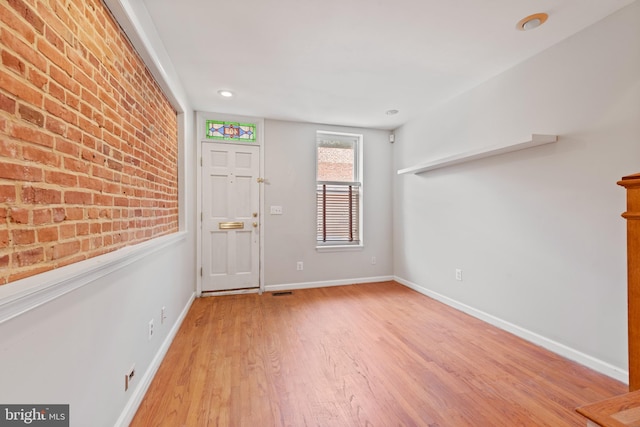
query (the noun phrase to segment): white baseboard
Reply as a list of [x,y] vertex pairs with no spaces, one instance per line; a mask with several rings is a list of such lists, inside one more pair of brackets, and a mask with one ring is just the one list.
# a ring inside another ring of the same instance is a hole
[[195,299],[195,291],[191,296],[186,305],[180,314],[149,366],[138,386],[134,389],[132,394],[115,424],[114,427],[125,427],[129,425],[133,419],[145,395],[167,352],[186,316],[191,306]]
[[408,287],[445,304],[506,331],[566,358],[581,364],[603,374],[625,383],[628,384],[629,378],[629,373],[623,369],[615,366],[545,337],[484,312],[457,301],[409,281],[395,276],[394,280]]
[[264,290],[267,292],[272,292],[302,289],[336,286],[348,285],[366,283],[373,283],[394,280],[394,276],[377,276],[379,277],[358,278],[327,281],[307,282],[272,285],[266,285]]

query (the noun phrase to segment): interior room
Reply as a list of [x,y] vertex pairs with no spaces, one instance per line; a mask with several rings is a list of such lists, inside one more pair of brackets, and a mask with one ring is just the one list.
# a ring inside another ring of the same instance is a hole
[[[324,417],[324,425],[469,425],[482,414],[463,415],[466,400],[439,402],[453,418],[439,418],[421,398],[424,389],[376,392],[377,361],[387,367],[384,374],[413,381],[427,364],[393,363],[382,350],[375,358],[363,349],[388,339],[390,351],[415,345],[424,360],[436,360],[426,342],[469,342],[450,331],[477,335],[476,345],[491,354],[513,346],[541,377],[547,369],[536,356],[572,376],[566,387],[579,393],[560,405],[569,425],[587,425],[574,408],[635,390],[635,343],[628,287],[639,276],[629,257],[638,248],[627,190],[617,182],[640,172],[640,0],[583,1],[565,0],[479,2],[475,0],[376,2],[353,1],[207,2],[200,0],[7,0],[0,9],[0,405],[68,405],[71,426],[127,426],[148,403],[155,378],[168,378],[174,349],[187,346],[189,328],[206,317],[217,324],[254,324],[253,331],[286,340],[285,329],[302,337],[291,348],[329,337],[304,329],[315,322],[335,338],[333,351],[356,349],[371,376],[357,405],[317,394],[309,413],[290,413],[283,409],[298,389],[284,387],[266,425],[312,425],[312,411],[340,405],[341,418]],[[228,418],[176,420],[177,425],[242,425],[242,408]],[[234,347],[225,335],[208,335],[213,355],[218,340]],[[510,415],[506,406],[487,415],[493,421]],[[331,208],[343,214],[332,229]],[[366,411],[387,411],[384,421]],[[310,301],[323,301],[322,309],[312,310]]]

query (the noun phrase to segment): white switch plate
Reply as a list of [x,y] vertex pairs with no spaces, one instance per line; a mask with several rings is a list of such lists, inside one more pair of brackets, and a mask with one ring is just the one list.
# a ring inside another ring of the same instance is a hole
[[273,215],[282,215],[283,212],[282,207],[283,206],[270,206],[270,213]]

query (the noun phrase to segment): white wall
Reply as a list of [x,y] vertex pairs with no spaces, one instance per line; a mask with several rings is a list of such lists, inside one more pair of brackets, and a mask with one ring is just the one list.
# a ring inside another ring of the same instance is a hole
[[[622,176],[640,171],[640,25],[640,2],[636,2],[604,20],[398,129],[394,149],[394,169],[406,168],[418,162],[489,145],[522,142],[532,133],[559,134],[558,143],[415,175],[396,176],[394,191],[394,270],[397,277],[412,286],[521,333],[568,356],[624,380],[627,369],[626,322],[626,258],[625,221],[619,216],[625,209],[625,192],[615,183]],[[463,282],[455,281],[454,269],[463,268]]]
[[[390,161],[392,146],[388,141],[389,131],[266,120],[265,125],[265,253],[265,281],[267,289],[313,286],[323,284],[353,283],[355,279],[389,278],[392,274],[391,230],[392,212],[391,202],[392,172]],[[362,250],[336,252],[316,252],[315,158],[316,130],[363,134],[364,158],[363,182],[364,246]],[[283,206],[283,215],[269,215],[271,205]],[[297,260],[304,263],[304,271],[296,271]],[[371,257],[376,257],[376,265],[371,264]]]
[[[193,252],[191,239],[183,239],[48,303],[0,324],[0,379],[0,401],[6,404],[70,404],[71,426],[113,426],[132,400],[140,398],[146,381],[150,379],[152,363],[193,294],[193,268],[188,261],[188,254]],[[135,363],[136,374],[129,390],[124,392],[124,376]],[[155,325],[155,334],[152,340],[147,339],[147,324],[153,317]],[[161,325],[160,310],[165,305],[167,318]]]

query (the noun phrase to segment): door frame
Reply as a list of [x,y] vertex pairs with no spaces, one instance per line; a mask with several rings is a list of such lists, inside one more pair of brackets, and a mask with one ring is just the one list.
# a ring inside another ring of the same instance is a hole
[[[197,151],[195,160],[197,173],[196,198],[196,222],[197,226],[196,239],[196,292],[198,297],[203,296],[202,285],[202,224],[202,191],[203,187],[202,178],[202,144],[213,142],[241,145],[251,145],[259,147],[259,176],[264,177],[264,118],[203,112],[196,112],[196,141]],[[252,123],[256,124],[256,143],[244,143],[232,141],[223,141],[213,140],[205,138],[206,126],[206,120],[217,120]],[[264,183],[259,186],[259,213],[258,217],[259,227],[259,287],[255,289],[214,292],[210,295],[217,295],[251,293],[263,293],[265,285],[264,274]]]

